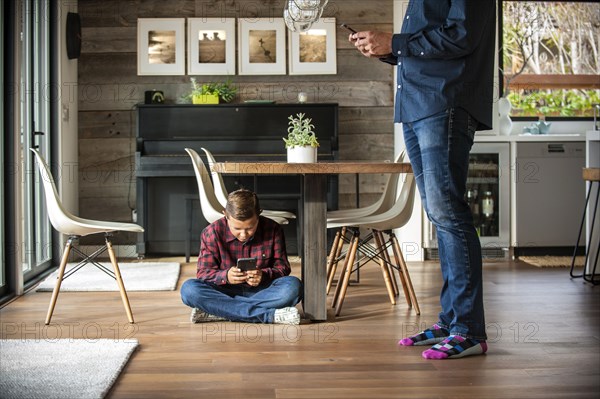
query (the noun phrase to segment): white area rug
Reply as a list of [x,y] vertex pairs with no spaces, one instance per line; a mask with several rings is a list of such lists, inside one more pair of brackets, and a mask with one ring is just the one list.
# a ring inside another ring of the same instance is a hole
[[54,398],[59,399],[104,398],[116,380],[138,344],[137,340],[120,341],[105,339],[98,340],[70,339],[51,340],[47,339],[17,340],[0,340],[0,398],[45,399]]
[[[124,284],[127,291],[159,291],[174,290],[178,280],[180,272],[180,264],[173,262],[166,263],[152,262],[140,263],[120,263],[119,266]],[[63,281],[61,285],[61,292],[66,291],[118,291],[118,285],[116,281],[95,266],[88,264]],[[38,287],[36,291],[52,291],[56,283],[58,272],[57,270],[46,278]],[[99,262],[110,270],[113,270],[113,266],[109,263]],[[76,264],[67,264],[67,271],[71,269]]]

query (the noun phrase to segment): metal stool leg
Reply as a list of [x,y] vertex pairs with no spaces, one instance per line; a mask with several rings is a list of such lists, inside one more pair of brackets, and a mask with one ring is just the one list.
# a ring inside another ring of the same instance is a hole
[[585,225],[587,209],[591,192],[591,188],[587,194],[584,206],[584,210],[575,247],[573,253],[571,266],[570,271],[570,277],[575,278],[583,277],[583,274],[579,275],[574,275],[574,269],[577,251],[580,242],[583,229]]
[[586,219],[587,209],[590,197],[592,191],[593,181],[590,182],[590,187],[586,196],[583,215],[575,248],[573,253],[570,274],[571,278],[577,278],[582,277],[586,281],[596,285],[600,284],[600,280],[595,280],[595,276],[598,259],[599,251],[596,247],[596,254],[593,268],[590,274],[586,274],[585,269],[588,264],[589,256],[592,243],[593,234],[597,211],[598,209],[598,204],[600,197],[600,183],[598,183],[598,187],[596,191],[596,197],[587,246],[586,247],[586,251],[584,265],[584,271],[580,274],[574,274],[576,254],[581,238]]
[[[586,251],[586,256],[584,266],[583,279],[588,282],[592,283],[594,285],[600,284],[600,280],[595,280],[596,267],[597,267],[599,251],[600,248],[596,247],[596,254],[593,268],[590,274],[585,274],[585,269],[588,264],[589,254],[591,249],[594,227],[598,208],[598,204],[600,197],[600,182],[598,182],[598,188],[596,194],[596,199],[594,207],[594,212],[592,218],[588,240],[588,243]],[[590,182],[590,193],[592,190],[593,182]]]

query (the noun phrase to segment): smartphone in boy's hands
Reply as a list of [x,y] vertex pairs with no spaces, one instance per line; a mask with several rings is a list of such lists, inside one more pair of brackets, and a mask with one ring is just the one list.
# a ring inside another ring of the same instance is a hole
[[242,271],[246,271],[255,270],[257,267],[257,258],[238,258],[236,267]]

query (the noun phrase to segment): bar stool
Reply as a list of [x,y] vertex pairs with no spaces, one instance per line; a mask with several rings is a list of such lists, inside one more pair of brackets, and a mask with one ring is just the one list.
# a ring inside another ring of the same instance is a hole
[[[586,281],[596,285],[600,284],[600,280],[596,280],[596,270],[600,249],[597,240],[596,243],[596,252],[593,267],[590,274],[586,274],[585,269],[587,266],[591,248],[595,221],[598,208],[598,204],[600,197],[600,168],[584,168],[582,174],[583,179],[590,183],[586,198],[582,221],[580,227],[576,245],[573,255],[570,273],[570,276],[574,278],[582,277]],[[581,274],[575,275],[574,270],[576,252],[579,245],[584,225],[585,225],[587,209],[594,182],[597,184],[596,196],[593,214],[591,222],[584,264],[584,270]]]

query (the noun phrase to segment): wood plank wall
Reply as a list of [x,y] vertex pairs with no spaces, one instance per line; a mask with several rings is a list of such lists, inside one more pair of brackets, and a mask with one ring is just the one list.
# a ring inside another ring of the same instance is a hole
[[[189,76],[137,76],[137,18],[208,17],[225,17],[246,18],[280,16],[284,7],[284,0],[175,0],[79,0],[78,7],[82,22],[82,52],[79,62],[78,92],[79,96],[79,147],[80,177],[79,209],[82,217],[104,220],[130,221],[135,202],[135,104],[143,102],[144,91],[152,89],[163,90],[168,101],[173,102],[189,90]],[[279,102],[295,102],[295,93],[302,91],[309,93],[309,102],[336,102],[340,105],[339,124],[340,160],[393,159],[393,66],[361,56],[347,40],[347,31],[337,28],[337,75],[231,76],[239,91],[236,102],[252,99],[267,99]],[[323,17],[336,17],[338,24],[344,22],[358,30],[377,29],[391,31],[393,24],[393,0],[330,0],[325,10]],[[369,204],[382,190],[384,176],[365,175],[360,178],[361,205]],[[355,176],[342,176],[340,180],[340,207],[352,207],[355,203]],[[224,76],[198,76],[200,82],[222,80]],[[134,242],[134,236],[129,236],[126,241]]]

